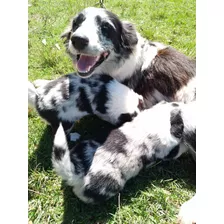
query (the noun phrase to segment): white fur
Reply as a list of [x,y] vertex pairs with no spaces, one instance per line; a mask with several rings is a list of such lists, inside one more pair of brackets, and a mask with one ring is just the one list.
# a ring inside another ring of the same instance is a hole
[[29,106],[35,108],[35,101],[37,93],[36,89],[31,82],[28,81],[28,102]]
[[196,77],[195,77],[191,79],[186,86],[184,86],[178,91],[177,92],[175,95],[175,101],[180,101],[186,103],[191,102],[195,100],[196,84]]
[[56,147],[63,148],[65,153],[62,160],[57,160],[57,163],[54,162],[55,160],[53,156],[52,161],[53,162],[55,171],[59,174],[58,175],[62,176],[62,178],[65,177],[68,182],[69,183],[73,183],[71,182],[76,181],[77,178],[74,178],[74,175],[71,174],[74,172],[74,166],[70,161],[70,157],[67,144],[66,137],[62,126],[60,123],[60,125],[55,136],[54,142],[54,146]]
[[41,87],[49,83],[50,81],[51,80],[38,79],[34,81],[33,82],[34,86],[37,88]]
[[196,224],[198,208],[197,207],[197,203],[196,194],[195,196],[191,198],[191,199],[187,201],[181,206],[178,216],[178,224]]

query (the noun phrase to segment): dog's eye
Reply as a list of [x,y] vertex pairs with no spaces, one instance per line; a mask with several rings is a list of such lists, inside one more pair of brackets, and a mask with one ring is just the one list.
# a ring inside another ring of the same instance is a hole
[[72,26],[73,31],[75,31],[79,26],[75,20],[74,19]]
[[111,31],[113,31],[113,27],[107,22],[103,22],[101,25],[101,30],[103,35],[107,37],[111,37],[110,36]]

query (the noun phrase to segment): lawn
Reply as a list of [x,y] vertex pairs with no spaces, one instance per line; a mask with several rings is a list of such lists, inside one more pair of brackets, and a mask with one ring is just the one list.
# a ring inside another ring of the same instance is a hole
[[[163,163],[143,171],[135,178],[128,182],[123,192],[101,205],[86,205],[76,198],[69,187],[65,185],[52,169],[51,158],[52,136],[50,128],[42,121],[35,111],[30,110],[28,115],[29,119],[29,165],[28,169],[29,219],[30,223],[40,223],[89,224],[114,223],[127,224],[137,223],[142,224],[149,223],[170,224],[175,223],[178,210],[181,204],[192,196],[195,191],[195,165],[190,156],[186,155],[176,161]],[[98,0],[77,1],[73,0],[29,0],[29,37],[28,41],[29,49],[29,74],[28,79],[32,81],[39,78],[52,79],[73,71],[73,66],[65,51],[60,35],[64,30],[72,17],[84,7],[97,5]],[[174,47],[191,57],[196,57],[195,39],[196,35],[196,14],[195,10],[196,4],[195,0],[116,0],[104,2],[106,8],[118,14],[120,18],[133,22],[140,33],[145,37],[154,41],[159,41]],[[94,117],[85,117],[78,122],[74,130],[80,133],[83,139],[91,138],[96,132],[108,129],[110,125]]]

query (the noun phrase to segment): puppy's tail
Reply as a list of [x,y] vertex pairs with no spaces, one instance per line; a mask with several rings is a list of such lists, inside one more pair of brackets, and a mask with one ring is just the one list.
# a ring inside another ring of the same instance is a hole
[[30,107],[36,108],[36,99],[37,93],[36,89],[33,84],[29,81],[28,82],[28,103]]
[[67,140],[65,132],[61,123],[60,122],[59,128],[58,128],[54,138],[52,156],[52,163],[55,170],[58,175],[62,177],[62,179],[67,181],[67,182],[72,184],[73,181],[72,181],[74,170],[74,166],[71,161],[70,158],[70,152],[68,146]]

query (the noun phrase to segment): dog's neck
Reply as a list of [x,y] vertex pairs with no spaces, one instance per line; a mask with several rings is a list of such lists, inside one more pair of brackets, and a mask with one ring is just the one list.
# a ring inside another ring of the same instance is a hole
[[139,33],[138,36],[138,43],[133,49],[131,54],[130,54],[128,58],[123,58],[117,66],[120,66],[116,69],[115,69],[111,72],[111,76],[115,78],[119,81],[121,82],[125,80],[125,79],[129,79],[135,72],[135,71],[140,69],[142,67],[143,63],[143,48],[141,47],[144,43],[144,39]]
[[[122,58],[120,62],[115,65],[113,65],[113,63],[110,64],[114,66],[108,66],[112,68],[109,72],[109,74],[120,82],[122,82],[127,79],[130,79],[138,70],[140,73],[144,70],[148,68],[157,54],[158,50],[159,50],[166,47],[166,46],[156,42],[150,42],[150,45],[148,40],[144,38],[138,33],[137,32],[138,40],[138,44],[133,48],[132,52],[129,56],[128,58]],[[115,55],[115,57],[119,57],[119,55]]]

